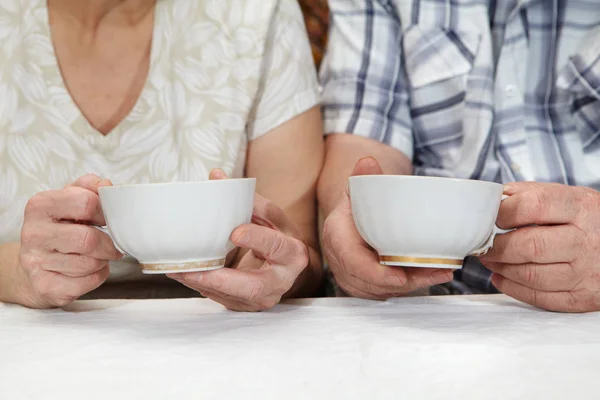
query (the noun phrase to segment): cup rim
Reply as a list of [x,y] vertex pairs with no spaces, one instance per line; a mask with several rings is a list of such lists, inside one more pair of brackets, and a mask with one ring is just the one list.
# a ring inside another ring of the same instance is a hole
[[368,179],[393,180],[425,180],[441,182],[450,182],[448,181],[464,184],[471,184],[497,187],[503,185],[499,183],[481,180],[447,177],[426,176],[418,175],[358,175],[349,177],[349,181],[356,181]]
[[181,186],[190,186],[206,184],[218,184],[233,183],[243,181],[251,181],[256,182],[256,178],[231,178],[227,179],[210,180],[196,181],[191,181],[169,182],[150,183],[134,184],[127,184],[107,186],[103,186],[98,188],[99,191],[106,191],[122,189],[127,189],[147,187],[156,187]]

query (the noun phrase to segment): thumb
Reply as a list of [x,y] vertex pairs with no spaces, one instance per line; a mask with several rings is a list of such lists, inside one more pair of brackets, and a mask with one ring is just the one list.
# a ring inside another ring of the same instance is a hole
[[79,178],[74,182],[68,186],[73,186],[82,188],[93,192],[98,194],[98,188],[106,186],[112,186],[111,181],[102,178],[94,174],[88,174]]
[[229,179],[228,175],[222,170],[218,168],[216,168],[211,170],[209,176],[209,180],[216,180]]
[[360,159],[357,162],[352,173],[352,176],[369,175],[382,175],[383,171],[378,161],[374,157],[368,156]]
[[[383,175],[383,171],[378,161],[374,157],[370,156],[366,156],[358,160],[351,175],[351,176],[372,175]],[[349,184],[346,185],[345,196],[346,201],[349,205],[349,199],[350,195],[349,190]]]

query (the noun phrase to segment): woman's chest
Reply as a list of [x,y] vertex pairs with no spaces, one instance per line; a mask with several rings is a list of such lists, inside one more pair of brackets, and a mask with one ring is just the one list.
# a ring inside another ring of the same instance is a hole
[[[34,12],[39,20],[37,24],[19,25],[16,18],[0,18],[0,36],[12,29],[20,29],[20,46],[10,45],[0,49],[0,194],[0,239],[17,238],[23,206],[34,193],[60,188],[86,173],[95,173],[112,180],[116,184],[200,180],[206,179],[210,170],[216,167],[223,168],[232,176],[243,176],[247,144],[247,119],[253,107],[260,76],[261,50],[252,37],[236,34],[236,28],[223,25],[223,21],[189,17],[175,23],[175,8],[167,7],[157,14],[158,21],[154,32],[149,74],[139,97],[126,117],[106,136],[97,131],[84,116],[66,87],[57,64],[53,46],[42,13]],[[198,14],[198,9],[177,11],[178,16]],[[182,7],[197,2],[176,2]]]
[[[4,100],[0,107],[0,164],[9,165],[51,187],[59,186],[81,173],[94,172],[103,174],[119,183],[204,179],[211,168],[221,167],[236,175],[241,175],[247,141],[246,126],[259,83],[261,56],[257,45],[232,38],[237,31],[218,20],[186,18],[175,25],[174,7],[168,2],[158,2],[147,77],[125,116],[107,135],[103,135],[85,115],[80,106],[84,104],[88,113],[102,113],[104,103],[86,89],[103,86],[100,75],[90,73],[82,78],[81,71],[74,75],[79,83],[90,81],[89,86],[77,85],[77,97],[73,95],[58,64],[49,29],[42,24],[30,27],[23,32],[24,46],[7,55],[0,55],[0,94]],[[188,12],[199,15],[211,11],[191,8]],[[63,170],[55,178],[49,177],[54,170]]]

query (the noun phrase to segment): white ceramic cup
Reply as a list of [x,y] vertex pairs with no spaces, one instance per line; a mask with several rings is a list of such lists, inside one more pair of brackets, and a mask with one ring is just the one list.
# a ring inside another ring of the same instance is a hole
[[223,267],[227,255],[234,247],[230,239],[233,230],[239,226],[251,222],[256,184],[256,179],[229,179],[209,181],[100,187],[99,194],[103,212],[108,227],[99,229],[109,234],[118,250],[138,260],[144,273],[149,274],[157,274],[213,270]]
[[495,236],[509,231],[499,229],[495,224],[503,194],[503,186],[496,183],[472,180],[411,176],[372,175],[350,177],[349,186],[354,222],[361,236],[379,255],[381,264],[395,266],[461,269],[465,256],[485,254],[492,246]]

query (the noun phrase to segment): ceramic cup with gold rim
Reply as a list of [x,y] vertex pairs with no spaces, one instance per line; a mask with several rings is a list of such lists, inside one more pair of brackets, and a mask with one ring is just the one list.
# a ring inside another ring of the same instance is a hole
[[365,241],[376,250],[382,265],[414,267],[447,268],[460,269],[466,256],[483,254],[491,248],[496,235],[507,232],[498,228],[495,223],[503,196],[503,185],[483,181],[430,177],[381,175],[350,177],[349,188],[354,221],[358,231]]
[[109,234],[119,251],[138,260],[144,274],[157,274],[214,270],[223,267],[228,253],[235,247],[230,240],[231,234],[236,227],[251,222],[254,200],[256,180],[252,178],[209,181],[112,186],[99,188],[100,199],[107,226],[99,229]]

